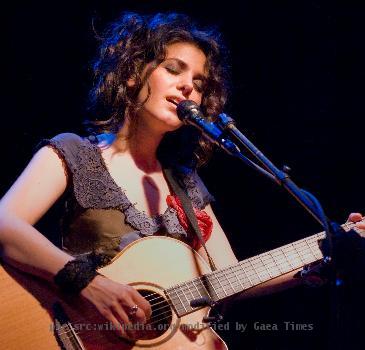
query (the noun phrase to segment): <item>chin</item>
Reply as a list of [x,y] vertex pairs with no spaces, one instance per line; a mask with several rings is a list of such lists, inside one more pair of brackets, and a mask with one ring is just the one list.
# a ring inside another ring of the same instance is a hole
[[176,115],[173,116],[168,116],[165,118],[161,120],[164,125],[168,130],[166,131],[172,131],[176,130],[182,126],[183,125],[182,121],[179,120]]

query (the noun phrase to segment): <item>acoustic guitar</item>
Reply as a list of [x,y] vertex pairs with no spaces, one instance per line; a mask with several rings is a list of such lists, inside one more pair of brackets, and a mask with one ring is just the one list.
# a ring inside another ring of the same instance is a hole
[[[317,242],[324,239],[326,233],[322,232],[244,260],[238,263],[213,272],[200,255],[184,243],[168,237],[152,236],[138,240],[130,244],[112,260],[110,264],[98,271],[111,279],[121,283],[127,283],[136,288],[152,305],[152,316],[146,325],[136,325],[135,329],[136,339],[120,337],[110,323],[103,319],[92,305],[81,298],[67,298],[48,282],[20,271],[8,265],[0,265],[0,349],[9,350],[73,350],[77,349],[96,350],[140,350],[144,349],[161,350],[227,350],[227,346],[210,325],[209,320],[209,307],[190,302],[196,300],[209,300],[215,303],[233,296],[255,286],[315,262],[323,258]],[[347,230],[354,228],[354,224],[348,223],[342,226]]]

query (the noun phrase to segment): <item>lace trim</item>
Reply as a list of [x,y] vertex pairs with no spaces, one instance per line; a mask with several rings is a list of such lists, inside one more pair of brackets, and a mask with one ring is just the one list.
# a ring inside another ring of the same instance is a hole
[[[175,210],[171,208],[167,208],[165,212],[151,217],[145,213],[138,210],[129,200],[124,189],[117,185],[111,176],[102,157],[101,152],[97,144],[88,139],[84,139],[77,143],[73,154],[67,154],[65,147],[65,143],[57,139],[50,139],[49,144],[58,150],[62,156],[62,160],[66,162],[72,176],[73,192],[77,203],[84,209],[92,208],[97,209],[119,209],[124,213],[126,222],[145,236],[152,235],[164,227],[170,235],[177,238],[187,238],[187,233],[180,224]],[[199,191],[195,188],[197,184],[192,177],[191,179],[186,178],[187,184],[187,190],[195,205],[199,207],[205,202],[199,198]]]
[[192,172],[185,174],[184,175],[181,179],[186,189],[188,196],[191,200],[193,204],[197,209],[201,210],[205,208],[207,204],[208,204],[213,201],[214,201],[214,198],[207,190],[205,194],[201,190],[197,182],[197,177],[196,173]]

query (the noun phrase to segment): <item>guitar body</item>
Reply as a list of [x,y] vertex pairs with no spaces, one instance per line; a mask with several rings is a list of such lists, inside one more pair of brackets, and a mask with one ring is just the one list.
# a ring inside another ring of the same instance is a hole
[[[59,345],[60,339],[65,349],[108,350],[146,349],[173,350],[227,350],[226,345],[212,329],[202,322],[203,317],[207,316],[209,309],[205,307],[179,318],[164,294],[164,289],[210,272],[209,268],[203,259],[187,245],[171,238],[152,236],[133,242],[114,258],[110,264],[98,271],[116,282],[131,284],[153,303],[157,301],[153,309],[152,318],[156,320],[158,327],[152,332],[148,332],[139,340],[129,340],[118,337],[109,323],[99,315],[92,305],[80,298],[67,300],[62,296],[49,283],[8,266],[0,267],[0,296],[2,305],[0,309],[0,348],[10,350],[26,349],[31,350],[54,350],[63,348]],[[83,347],[75,346],[74,340],[69,331],[55,327],[53,305],[59,303],[74,326]]]

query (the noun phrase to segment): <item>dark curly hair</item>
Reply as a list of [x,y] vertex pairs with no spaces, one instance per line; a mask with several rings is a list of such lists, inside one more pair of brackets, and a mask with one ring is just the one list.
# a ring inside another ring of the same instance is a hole
[[[201,108],[204,115],[209,119],[221,113],[226,102],[228,87],[226,56],[226,52],[219,33],[213,28],[202,30],[186,15],[173,13],[149,15],[141,15],[134,13],[125,13],[109,26],[102,37],[99,56],[93,63],[94,86],[89,95],[89,101],[88,112],[91,117],[85,122],[88,132],[95,134],[103,132],[116,133],[127,117],[131,125],[129,137],[138,125],[137,111],[141,108],[148,98],[142,103],[137,102],[138,94],[152,72],[165,58],[167,45],[179,42],[187,42],[195,45],[204,52],[207,58],[206,69],[208,74],[202,97]],[[191,127],[185,126],[177,130],[166,134],[158,149],[158,156],[161,162],[168,163],[172,162],[191,167],[198,166],[206,162],[212,152],[212,145],[203,138],[196,130]],[[143,78],[142,73],[145,66],[152,62],[152,68]],[[127,81],[132,78],[136,83],[131,87],[127,85]]]

